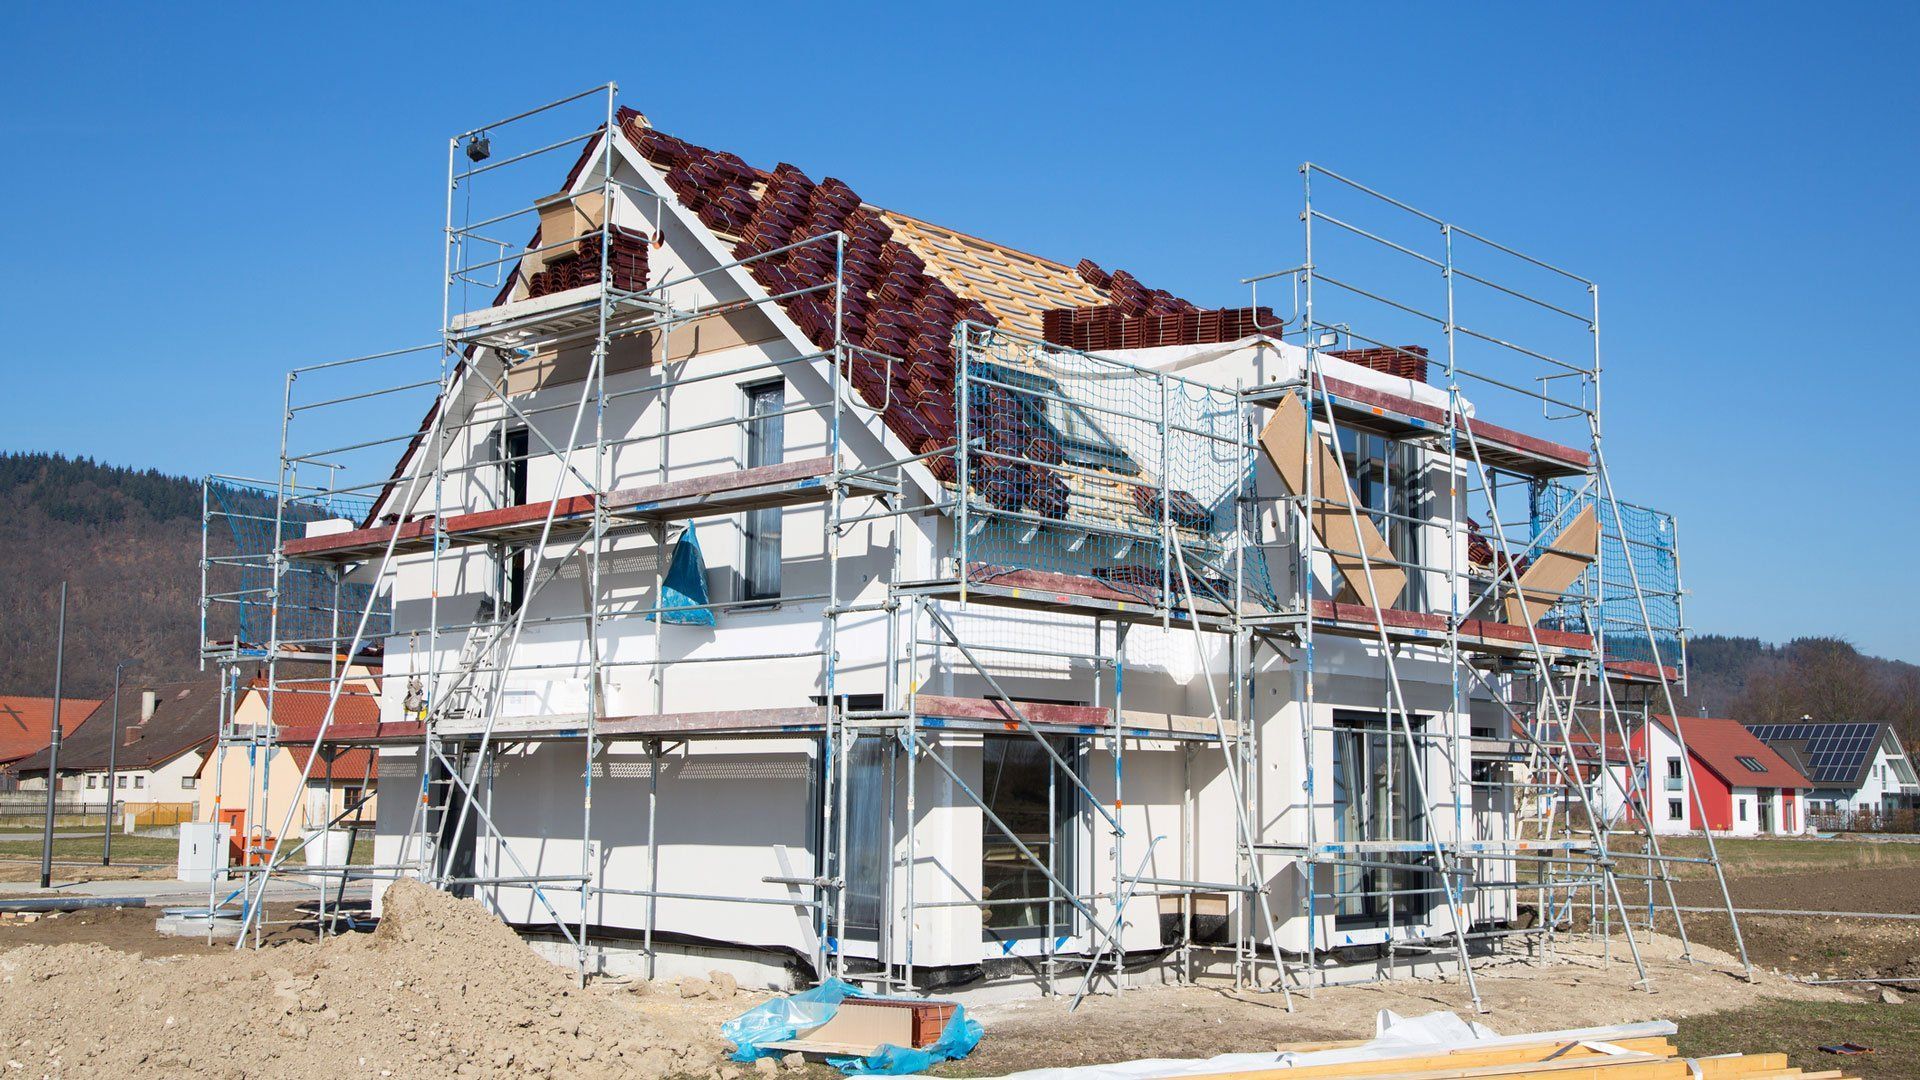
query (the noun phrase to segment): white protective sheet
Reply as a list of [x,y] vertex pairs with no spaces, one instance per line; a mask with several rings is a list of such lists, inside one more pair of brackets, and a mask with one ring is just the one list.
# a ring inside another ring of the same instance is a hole
[[[1617,1040],[1671,1035],[1677,1030],[1671,1022],[1658,1021],[1636,1024],[1506,1036],[1450,1012],[1436,1012],[1413,1018],[1402,1017],[1390,1010],[1381,1010],[1376,1019],[1376,1038],[1358,1047],[1301,1053],[1281,1052],[1226,1054],[1204,1059],[1149,1059],[1088,1066],[1031,1070],[1005,1076],[998,1080],[1147,1080],[1162,1077],[1194,1077],[1241,1071],[1281,1069],[1440,1053],[1459,1048],[1547,1042],[1583,1043],[1604,1050],[1607,1044],[1595,1040]],[[985,1039],[993,1038],[989,1027]]]
[[[1099,354],[1230,390],[1238,383],[1247,390],[1262,384],[1306,378],[1306,349],[1259,334],[1230,343],[1171,346],[1130,350],[1107,350]],[[1319,358],[1321,375],[1445,410],[1449,403],[1446,389],[1398,377],[1322,353]],[[1464,403],[1467,416],[1474,414],[1470,403]]]

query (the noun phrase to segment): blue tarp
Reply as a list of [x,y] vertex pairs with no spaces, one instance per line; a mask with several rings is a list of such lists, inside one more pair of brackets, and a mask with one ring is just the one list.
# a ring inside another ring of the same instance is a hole
[[664,577],[662,594],[657,605],[665,622],[673,624],[713,627],[716,620],[709,603],[704,560],[694,527],[689,525],[675,544],[670,564]]
[[[763,1003],[721,1026],[722,1035],[737,1045],[733,1060],[747,1062],[781,1051],[761,1049],[765,1043],[791,1040],[831,1019],[841,1002],[850,997],[867,997],[861,989],[832,978],[817,987]],[[984,1032],[980,1024],[967,1017],[963,1008],[957,1006],[938,1040],[928,1047],[916,1049],[885,1044],[866,1057],[829,1058],[829,1063],[849,1075],[902,1075],[921,1072],[939,1061],[965,1057],[979,1042]]]

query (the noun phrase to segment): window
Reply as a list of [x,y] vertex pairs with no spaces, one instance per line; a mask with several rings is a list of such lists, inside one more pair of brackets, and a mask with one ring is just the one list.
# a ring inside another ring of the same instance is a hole
[[1748,806],[1748,800],[1744,798],[1737,800],[1738,820],[1744,822],[1749,821]]
[[1684,816],[1684,810],[1683,801],[1679,799],[1669,799],[1667,805],[1669,820],[1681,820]]
[[1677,757],[1669,757],[1666,761],[1666,774],[1669,779],[1679,779],[1681,776],[1681,759]]
[[1739,763],[1751,771],[1756,772],[1763,773],[1768,771],[1767,767],[1757,759],[1750,756],[1740,755],[1736,759]]
[[[1032,736],[1022,735],[987,735],[982,738],[982,802],[1035,856],[1030,860],[1006,834],[983,814],[981,898],[994,902],[983,907],[983,936],[991,940],[1073,933],[1074,920],[1071,905],[1054,897],[1056,891],[1035,861],[1042,863],[1064,884],[1077,888],[1073,837],[1078,819],[1079,791]],[[1079,741],[1055,736],[1047,744],[1066,762],[1073,763],[1083,747]]]
[[[778,599],[781,587],[782,510],[774,507],[747,511],[743,522],[742,599],[747,601]],[[748,469],[777,464],[783,460],[784,428],[784,383],[777,381],[746,387],[746,432],[745,464]]]
[[136,775],[133,779],[134,783],[133,784],[134,788],[139,789],[144,788],[145,777],[142,775]]
[[91,790],[96,788],[99,777],[93,774],[88,774],[86,781],[86,788]]
[[121,775],[117,777],[117,788],[124,789],[129,786],[129,777],[125,775]]
[[180,785],[183,790],[191,790],[197,787],[197,777],[187,776],[180,781]]
[[[501,446],[503,475],[502,503],[508,506],[526,505],[529,493],[529,456],[530,436],[527,428],[513,428],[504,433]],[[516,612],[525,599],[527,590],[526,573],[528,555],[524,547],[514,546],[504,554],[500,590],[503,602],[501,614]]]
[[[1407,741],[1398,721],[1382,714],[1336,712],[1333,746],[1335,841],[1420,841],[1425,839],[1424,803],[1416,788]],[[1336,928],[1385,926],[1390,911],[1396,924],[1408,925],[1434,905],[1439,891],[1429,871],[1343,864],[1334,869]],[[1406,852],[1387,857],[1396,861],[1426,861],[1419,852]],[[1408,721],[1417,738],[1423,721],[1411,716]]]
[[1422,575],[1412,566],[1420,561],[1420,527],[1410,520],[1425,517],[1425,485],[1420,474],[1420,448],[1342,425],[1339,429],[1340,450],[1358,509],[1370,517],[1408,578],[1407,588],[1394,606],[1411,610],[1423,610]]
[[1065,392],[1056,380],[1033,372],[977,362],[969,368],[969,386],[969,427],[974,436],[990,435],[996,423],[991,402],[999,394],[1011,399],[1019,410],[1017,417],[1050,434],[1060,447],[1062,460],[1073,465],[1136,475],[1140,470],[1124,450],[1097,423],[1094,415]]

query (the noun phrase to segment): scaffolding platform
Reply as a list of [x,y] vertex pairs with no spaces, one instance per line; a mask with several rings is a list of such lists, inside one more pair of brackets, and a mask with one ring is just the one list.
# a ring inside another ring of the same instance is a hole
[[603,297],[610,307],[609,326],[653,319],[664,313],[660,305],[641,294],[608,287],[603,283],[592,283],[538,297],[507,302],[450,317],[447,338],[458,343],[505,350],[522,349],[534,343],[547,343],[571,337],[589,337],[599,333]]
[[[614,490],[602,496],[583,495],[443,518],[441,531],[450,544],[524,543],[538,540],[552,512],[552,535],[558,538],[588,530],[602,509],[609,519],[610,531],[633,525],[727,515],[752,510],[822,502],[830,497],[831,458],[821,457],[689,479]],[[391,542],[396,555],[428,551],[435,547],[434,517],[425,517],[412,521],[286,541],[283,551],[288,558],[319,561],[353,561],[381,555]],[[883,496],[896,492],[895,486],[869,476],[846,476],[841,484],[855,495]]]
[[[1448,638],[1448,619],[1445,615],[1392,609],[1380,610],[1377,623],[1374,608],[1364,605],[1317,599],[1312,602],[1315,630],[1350,637],[1377,638],[1383,628],[1391,641],[1444,645]],[[1458,624],[1458,637],[1462,648],[1472,651],[1531,656],[1535,654],[1534,644],[1537,640],[1540,652],[1550,656],[1584,654],[1590,652],[1594,643],[1588,635],[1534,627],[1530,633],[1527,627],[1470,618]]]
[[[601,717],[592,723],[585,713],[500,718],[488,729],[480,719],[469,725],[443,719],[436,726],[436,737],[448,741],[491,739],[494,743],[578,739],[588,736],[607,741],[646,738],[667,739],[820,735],[826,731],[828,716],[824,705]],[[1003,733],[1030,728],[1041,734],[1107,736],[1116,732],[1113,711],[1103,707],[1017,702],[1019,715],[1002,700],[921,694],[916,700],[915,721],[921,729]],[[1118,731],[1123,737],[1208,742],[1219,741],[1212,717],[1129,710],[1121,713]],[[336,720],[328,729],[328,744],[405,745],[419,742],[427,734],[421,721],[349,723]],[[865,721],[856,714],[843,718],[846,727],[892,731],[905,724],[904,713]]]
[[[1324,389],[1324,398],[1333,405],[1337,417],[1345,424],[1400,437],[1423,434],[1444,436],[1450,428],[1448,412],[1410,398],[1325,376],[1317,381]],[[1583,476],[1591,466],[1590,453],[1469,417],[1464,426],[1469,430],[1486,465],[1523,475],[1546,478]]]

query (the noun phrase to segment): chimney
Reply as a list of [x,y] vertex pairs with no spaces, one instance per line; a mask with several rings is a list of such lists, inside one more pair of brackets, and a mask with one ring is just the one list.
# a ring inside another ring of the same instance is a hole
[[157,691],[151,690],[143,690],[141,696],[140,723],[144,724],[152,719],[157,709]]

